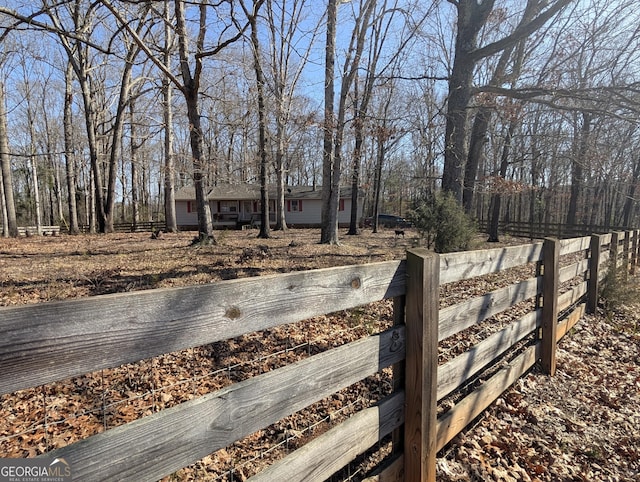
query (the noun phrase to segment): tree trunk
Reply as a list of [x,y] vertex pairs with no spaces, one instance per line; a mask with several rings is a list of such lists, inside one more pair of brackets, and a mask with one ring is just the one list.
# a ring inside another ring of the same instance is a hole
[[494,0],[489,0],[479,3],[474,0],[461,0],[457,3],[458,19],[453,66],[449,82],[449,97],[447,107],[445,138],[445,152],[442,185],[443,190],[451,193],[457,201],[462,202],[463,172],[466,156],[468,107],[472,96],[472,83],[475,65],[477,61],[471,54],[476,49],[478,33],[485,23],[493,7]]
[[484,150],[487,139],[487,131],[492,115],[491,108],[482,106],[479,109],[475,116],[470,140],[470,144],[466,167],[464,171],[464,181],[462,202],[466,213],[472,213],[474,192],[478,166],[484,157]]
[[36,158],[37,154],[36,139],[36,135],[34,122],[34,113],[32,108],[29,82],[27,81],[26,90],[27,88],[26,107],[27,122],[29,127],[30,148],[29,146],[29,159],[28,163],[30,175],[31,175],[35,222],[38,235],[42,235],[42,212],[40,191],[39,184],[38,168]]
[[325,58],[324,118],[323,163],[322,209],[321,218],[321,236],[320,243],[325,244],[338,244],[337,223],[337,212],[333,209],[332,200],[335,196],[333,190],[334,178],[337,174],[335,167],[334,136],[335,129],[334,106],[334,84],[335,50],[337,15],[337,0],[328,0],[327,15]]
[[379,223],[378,216],[380,213],[380,200],[382,187],[382,183],[381,179],[382,175],[382,169],[385,156],[385,143],[382,135],[379,135],[377,142],[377,146],[378,148],[375,171],[374,188],[374,196],[373,217],[372,221],[373,233],[377,233],[379,229]]
[[[196,58],[195,74],[192,76],[188,60],[189,52],[187,44],[187,34],[184,0],[177,0],[175,4],[176,28],[179,44],[180,64],[183,81],[182,89],[186,102],[192,155],[194,187],[196,200],[199,237],[200,243],[215,243],[211,213],[205,184],[203,152],[203,137],[198,103],[199,85],[202,58]],[[201,14],[200,25],[202,29],[206,28],[205,7],[204,5],[200,9]]]
[[260,231],[258,235],[259,238],[270,238],[270,227],[268,185],[268,170],[266,138],[266,124],[264,84],[264,76],[260,60],[260,45],[258,36],[256,15],[258,9],[262,1],[254,2],[252,13],[243,6],[251,27],[251,38],[253,53],[254,67],[254,71],[256,78],[256,82],[258,102],[258,126],[259,140],[258,144],[260,163],[261,197],[261,222]]
[[[534,18],[526,18],[508,35],[480,48],[477,47],[479,33],[485,25],[494,6],[496,0],[459,0],[450,2],[457,7],[457,28],[453,66],[449,80],[449,94],[446,119],[444,165],[442,183],[443,190],[450,192],[462,203],[463,181],[463,174],[467,153],[467,125],[468,111],[472,94],[472,83],[475,66],[481,60],[509,48],[534,32],[572,1],[570,0],[558,0]],[[531,13],[531,9],[538,11],[547,4],[546,0],[528,3],[525,12],[525,16]]]
[[5,202],[4,189],[4,184],[2,181],[2,171],[0,168],[0,216],[2,220],[2,225],[1,236],[5,237],[9,237],[9,229],[7,215],[7,211]]
[[135,119],[135,102],[133,98],[129,104],[130,128],[130,133],[131,137],[130,142],[130,151],[131,155],[130,164],[131,186],[132,223],[134,232],[140,221],[140,208],[139,193],[138,189],[139,183],[138,165],[139,161],[138,156],[139,147],[137,136],[137,131]]
[[364,139],[363,128],[364,116],[356,116],[354,130],[354,145],[352,171],[351,188],[351,201],[350,224],[348,235],[358,235],[358,221],[357,217],[358,209],[358,199],[359,181],[361,164],[363,137]]
[[4,192],[3,203],[6,210],[6,223],[8,231],[4,234],[13,237],[17,237],[18,233],[16,213],[13,189],[13,178],[11,168],[11,162],[9,154],[7,122],[7,114],[5,108],[5,97],[4,84],[0,81],[0,168],[2,172],[2,180]]
[[[174,135],[173,128],[173,110],[172,105],[173,89],[171,81],[164,75],[162,85],[163,102],[164,136],[164,207],[166,230],[168,232],[174,233],[178,231],[175,203],[175,170],[173,148]],[[165,0],[164,5],[165,28],[164,29],[165,38],[164,57],[163,62],[167,69],[171,71],[171,58],[173,38],[170,26],[169,1]]]
[[572,160],[571,165],[571,184],[569,206],[566,221],[566,225],[573,226],[577,224],[577,209],[582,193],[584,181],[584,167],[588,150],[591,125],[591,115],[587,112],[582,112],[582,126],[580,130],[579,143],[579,148]]
[[[489,237],[488,242],[499,242],[499,223],[502,197],[500,192],[494,192],[491,197],[489,219]],[[511,146],[511,141],[515,128],[515,123],[512,123],[507,131],[501,157],[501,162],[499,170],[499,176],[505,180],[506,177]]]
[[640,178],[640,158],[637,158],[634,164],[631,180],[628,187],[623,209],[623,226],[628,229],[632,227],[632,220],[636,203],[636,199],[635,198],[638,182]]

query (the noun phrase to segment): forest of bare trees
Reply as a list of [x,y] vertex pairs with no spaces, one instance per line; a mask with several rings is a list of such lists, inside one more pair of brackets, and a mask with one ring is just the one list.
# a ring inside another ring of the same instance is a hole
[[[322,189],[323,211],[322,243],[338,243],[337,216],[339,186],[353,186],[353,204],[363,206],[365,217],[382,212],[404,215],[414,203],[440,190],[449,191],[472,217],[490,224],[491,238],[497,238],[497,221],[637,227],[640,172],[640,14],[634,0],[349,0],[167,0],[145,1],[119,0],[8,0],[0,9],[0,213],[3,236],[17,236],[19,225],[61,225],[76,234],[82,225],[94,232],[109,233],[118,222],[164,221],[168,230],[176,230],[174,192],[182,186],[195,185],[200,236],[215,241],[206,193],[210,185],[251,183],[262,186],[262,207],[268,208],[267,192],[277,192],[275,229],[287,229],[283,197],[287,186],[308,185]],[[357,234],[359,221],[353,212],[349,234]],[[269,223],[264,221],[260,236],[269,236]]]

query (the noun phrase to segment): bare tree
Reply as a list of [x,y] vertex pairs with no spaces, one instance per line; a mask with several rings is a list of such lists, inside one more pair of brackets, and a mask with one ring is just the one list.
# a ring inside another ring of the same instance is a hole
[[[320,242],[326,244],[338,244],[337,223],[337,212],[332,207],[332,201],[336,196],[332,189],[334,184],[339,185],[339,166],[335,165],[334,138],[335,121],[334,116],[334,97],[335,51],[337,20],[337,0],[328,0],[325,51],[325,69],[324,76],[325,80],[324,97],[323,146],[323,176],[322,199],[321,230],[321,237]],[[333,180],[338,177],[337,182]]]
[[[485,104],[480,106],[476,112],[469,140],[469,147],[464,172],[463,195],[462,201],[466,212],[470,214],[473,208],[473,198],[478,167],[482,162],[484,154],[484,148],[487,138],[487,133],[493,112],[492,104]],[[512,86],[520,75],[523,62],[525,40],[522,39],[516,43],[510,45],[503,50],[489,81],[489,85],[501,85],[506,82],[510,82]],[[528,0],[518,26],[525,25],[532,20],[542,6],[538,0]],[[507,70],[511,62],[511,70]]]
[[540,6],[548,5],[546,9],[539,8],[540,13],[527,22],[519,24],[511,33],[484,46],[478,46],[478,35],[486,23],[494,7],[495,0],[487,0],[480,2],[476,0],[448,0],[457,9],[457,29],[455,47],[455,55],[449,81],[449,90],[446,131],[445,136],[445,153],[442,185],[443,189],[450,192],[461,202],[465,161],[467,156],[467,130],[468,109],[473,93],[472,86],[475,66],[483,59],[500,52],[532,34],[573,0],[557,0],[550,4],[545,0],[539,0]]
[[9,150],[7,126],[7,117],[5,105],[5,94],[4,83],[0,81],[0,167],[2,174],[1,178],[3,186],[3,211],[6,224],[5,236],[18,237],[18,231],[16,214],[14,196],[13,177],[11,167],[11,162]]
[[[319,30],[317,26],[312,27],[310,32],[301,32],[310,36],[303,45],[297,36],[300,32],[304,18],[305,9],[308,4],[308,0],[267,0],[265,4],[270,46],[269,51],[269,63],[271,70],[271,92],[274,98],[275,136],[275,157],[274,161],[276,174],[276,219],[275,230],[287,230],[284,199],[286,170],[285,165],[286,150],[290,143],[292,112],[295,91],[309,58],[309,54]],[[298,57],[298,61],[294,63],[294,56]]]
[[[173,96],[173,85],[166,74],[162,79],[163,112],[164,128],[164,207],[166,227],[167,232],[178,232],[175,203],[175,167],[173,147],[174,140],[173,123],[173,108],[172,104]],[[174,49],[173,40],[173,32],[170,25],[171,21],[169,9],[169,0],[164,0],[163,8],[164,30],[163,62],[167,70],[172,71],[171,58],[171,54]]]
[[256,82],[258,107],[258,145],[260,168],[261,204],[261,223],[258,238],[270,238],[270,232],[269,199],[268,190],[268,167],[267,156],[266,123],[265,88],[265,82],[261,59],[260,44],[258,34],[257,18],[258,12],[265,0],[254,0],[250,10],[242,0],[241,5],[249,22],[251,29],[250,35],[253,55],[253,64]]
[[370,26],[370,21],[377,0],[360,0],[359,9],[354,16],[354,25],[344,62],[343,67],[337,113],[334,112],[334,83],[333,78],[335,67],[335,31],[337,20],[337,6],[333,0],[329,0],[327,15],[327,38],[325,52],[325,103],[323,171],[322,206],[321,243],[328,244],[338,244],[338,217],[343,140],[346,121],[348,95],[359,68],[366,41],[366,35]]
[[181,80],[170,71],[161,59],[156,56],[145,42],[131,27],[119,10],[114,7],[109,0],[100,0],[107,7],[145,53],[182,93],[186,103],[193,171],[199,233],[198,237],[201,243],[215,243],[211,212],[207,197],[206,180],[207,163],[204,157],[204,148],[201,118],[200,91],[203,69],[203,59],[214,56],[228,46],[241,38],[249,24],[241,25],[237,22],[233,2],[222,2],[214,7],[226,6],[229,10],[218,16],[218,22],[229,22],[221,29],[224,35],[229,30],[233,31],[229,37],[219,40],[213,48],[205,49],[208,23],[207,16],[209,4],[205,2],[197,3],[198,17],[198,27],[194,53],[190,49],[186,15],[186,0],[175,0],[175,32],[178,44],[180,74]]

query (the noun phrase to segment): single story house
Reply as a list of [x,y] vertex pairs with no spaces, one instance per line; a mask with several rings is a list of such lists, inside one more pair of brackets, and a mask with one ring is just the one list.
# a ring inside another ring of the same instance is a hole
[[[260,186],[251,184],[227,185],[209,188],[207,196],[211,210],[214,229],[234,228],[238,229],[245,225],[260,225]],[[301,186],[285,188],[285,219],[288,226],[293,227],[319,227],[321,223],[321,187]],[[197,212],[195,198],[195,190],[193,186],[188,186],[177,190],[175,195],[176,213],[178,228],[182,230],[197,230]],[[340,188],[339,214],[339,226],[348,226],[350,222],[351,210],[351,188]],[[269,188],[269,209],[270,223],[275,225],[275,204],[276,190],[274,186]],[[358,202],[358,221],[362,216],[362,203]]]

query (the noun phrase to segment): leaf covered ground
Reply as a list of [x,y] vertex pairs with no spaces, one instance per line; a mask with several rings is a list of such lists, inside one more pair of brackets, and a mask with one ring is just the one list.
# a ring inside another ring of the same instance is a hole
[[[535,370],[517,383],[438,455],[438,480],[640,481],[640,340],[638,296],[627,296],[623,302],[583,319],[559,346],[557,375],[551,379]],[[10,306],[118,292],[216,282],[221,280],[348,264],[356,264],[403,258],[406,249],[418,245],[417,235],[409,231],[404,239],[387,230],[350,237],[343,234],[339,246],[320,245],[318,230],[292,230],[286,233],[273,233],[273,239],[257,239],[255,231],[217,232],[217,246],[192,246],[193,233],[167,234],[156,240],[144,233],[91,236],[0,239],[0,306]],[[0,457],[34,456],[265,371],[389,327],[393,310],[388,302],[312,320],[227,342],[193,349],[0,397]],[[242,480],[273,460],[359,409],[380,399],[391,390],[390,372],[369,379],[212,455],[172,476],[172,480]],[[450,304],[512,281],[502,275],[467,281],[442,293],[443,303]],[[361,480],[376,456],[338,475],[335,480]],[[442,346],[442,360],[465,348],[458,339],[452,347]],[[389,445],[380,445],[383,456]]]

